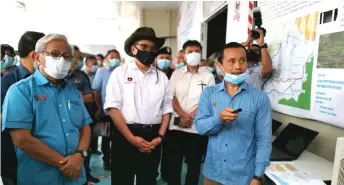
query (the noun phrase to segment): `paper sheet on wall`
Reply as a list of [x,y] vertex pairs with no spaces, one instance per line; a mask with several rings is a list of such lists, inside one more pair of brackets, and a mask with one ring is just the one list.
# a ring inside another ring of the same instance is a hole
[[298,117],[312,119],[320,121],[344,128],[344,116],[343,112],[344,108],[344,49],[344,1],[277,1],[259,1],[258,5],[261,10],[263,18],[263,26],[267,31],[265,39],[269,46],[269,51],[272,58],[274,71],[272,76],[267,82],[264,87],[265,92],[268,94],[271,101],[272,108],[276,111]]
[[265,174],[266,175],[277,185],[327,185],[322,181],[314,178],[310,173],[301,171],[297,169],[297,168],[293,162],[272,162],[268,168],[266,169]]

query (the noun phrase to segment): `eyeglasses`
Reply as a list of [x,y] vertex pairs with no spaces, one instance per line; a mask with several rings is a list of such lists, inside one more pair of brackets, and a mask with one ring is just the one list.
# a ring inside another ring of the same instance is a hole
[[136,44],[136,46],[141,46],[138,48],[136,48],[141,50],[144,51],[156,51],[156,50],[155,46],[151,46],[146,44]]
[[55,51],[51,52],[45,52],[47,51],[43,52],[44,53],[48,54],[47,55],[52,57],[53,59],[58,60],[62,57],[64,58],[66,62],[72,62],[73,60],[73,56],[69,55],[70,54]]

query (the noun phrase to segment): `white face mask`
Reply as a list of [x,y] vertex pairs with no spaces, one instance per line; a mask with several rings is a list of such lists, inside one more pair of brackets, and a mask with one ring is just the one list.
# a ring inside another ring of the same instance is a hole
[[40,67],[50,76],[55,79],[62,79],[67,76],[69,71],[70,71],[71,66],[71,62],[66,62],[64,58],[62,57],[59,59],[58,60],[54,59],[50,56],[45,56],[45,60],[46,64],[44,68],[41,65]]
[[201,54],[196,52],[193,52],[185,55],[187,64],[194,67],[199,65],[201,60]]

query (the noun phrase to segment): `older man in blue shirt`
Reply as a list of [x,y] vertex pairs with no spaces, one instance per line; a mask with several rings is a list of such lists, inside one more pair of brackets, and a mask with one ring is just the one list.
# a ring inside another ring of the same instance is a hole
[[70,69],[72,58],[72,49],[64,35],[50,34],[37,41],[35,52],[40,54],[35,59],[39,68],[33,75],[12,85],[7,94],[4,101],[2,119],[3,123],[2,127],[10,130],[13,142],[16,147],[16,152],[18,159],[18,184],[23,185],[80,185],[86,182],[84,169],[82,166],[84,158],[88,155],[87,151],[90,139],[90,129],[88,125],[92,121],[83,104],[82,98],[74,84],[63,81]]
[[224,46],[222,60],[219,65],[225,75],[222,83],[206,88],[201,95],[198,107],[198,112],[195,121],[197,131],[201,134],[209,136],[208,149],[203,171],[205,178],[205,185],[262,185],[265,168],[269,165],[271,148],[271,109],[270,102],[266,94],[260,90],[254,88],[245,82],[248,76],[247,70],[247,53],[245,48],[239,43],[230,43]]

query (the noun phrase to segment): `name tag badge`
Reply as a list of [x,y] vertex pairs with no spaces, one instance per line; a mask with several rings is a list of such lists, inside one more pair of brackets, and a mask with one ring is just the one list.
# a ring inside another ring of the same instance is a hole
[[43,101],[47,99],[47,96],[45,95],[34,95],[34,98],[39,101]]

